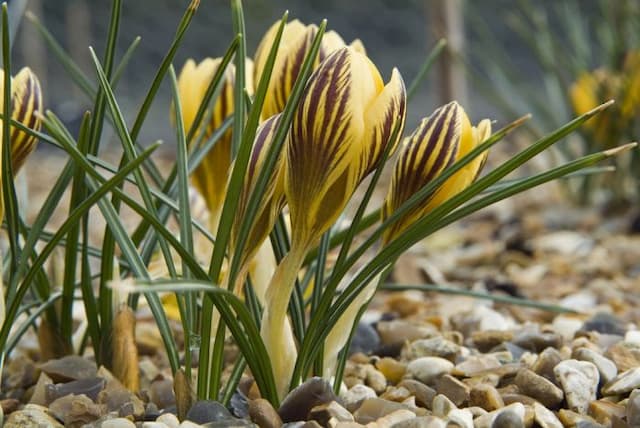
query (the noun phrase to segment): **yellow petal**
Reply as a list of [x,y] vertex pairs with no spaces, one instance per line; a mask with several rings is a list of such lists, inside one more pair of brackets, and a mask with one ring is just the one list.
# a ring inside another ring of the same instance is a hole
[[572,86],[570,90],[570,96],[574,110],[579,115],[583,114],[591,110],[600,104],[597,97],[597,88],[598,84],[595,76],[589,73],[583,73],[579,78]]
[[211,80],[219,64],[220,60],[215,60],[211,58],[207,58],[197,65],[193,59],[188,59],[185,63],[180,72],[178,78],[178,91],[182,109],[183,119],[186,132],[191,128],[206,88],[207,83]]
[[323,54],[326,56],[338,49],[343,48],[346,44],[342,37],[338,33],[334,31],[327,31],[323,36],[322,44]]
[[[318,29],[315,25],[306,26],[297,20],[293,20],[285,25],[276,57],[269,85],[264,102],[262,116],[266,118],[280,113],[284,108],[303,62]],[[262,74],[280,23],[276,22],[269,30],[260,43],[254,57],[254,85],[257,86]]]
[[356,188],[368,171],[366,160],[374,142],[367,128],[383,126],[384,115],[367,116],[367,112],[384,90],[384,84],[378,71],[368,58],[348,47],[344,47],[329,56],[311,76],[293,119],[286,159],[285,189],[292,219],[293,239],[314,240],[328,228],[337,219]]
[[355,51],[366,55],[366,51],[365,47],[363,43],[360,39],[356,39],[352,41],[352,42],[349,46],[353,48]]
[[[293,20],[285,25],[265,100],[262,115],[264,119],[282,112],[290,95],[302,65],[317,33],[318,27],[314,24],[306,25],[297,20]],[[256,87],[264,70],[268,55],[274,41],[280,22],[276,22],[270,28],[261,41],[254,57],[254,84]],[[316,61],[313,65],[314,69],[331,54],[337,50],[346,46],[345,42],[339,34],[334,31],[324,33]],[[358,40],[353,42],[354,50],[364,53],[364,45]]]
[[[390,155],[393,153],[403,133],[406,116],[406,92],[403,80],[398,70],[394,68],[389,82],[380,94],[368,108],[365,114],[365,120],[369,134],[368,138],[371,142],[367,147],[368,151],[366,161],[367,166],[366,173],[370,172],[377,167],[388,143],[392,145]],[[400,128],[395,141],[389,141],[393,130],[398,120],[400,123]]]

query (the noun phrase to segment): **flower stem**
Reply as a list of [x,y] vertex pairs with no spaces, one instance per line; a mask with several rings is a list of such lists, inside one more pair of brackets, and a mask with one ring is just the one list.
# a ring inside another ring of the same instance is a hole
[[289,253],[285,256],[277,267],[266,291],[265,302],[261,328],[261,335],[268,353],[271,356],[278,394],[281,400],[286,394],[294,368],[297,355],[297,350],[291,326],[286,314],[290,298],[299,270],[302,265],[309,245],[298,245],[294,243]]

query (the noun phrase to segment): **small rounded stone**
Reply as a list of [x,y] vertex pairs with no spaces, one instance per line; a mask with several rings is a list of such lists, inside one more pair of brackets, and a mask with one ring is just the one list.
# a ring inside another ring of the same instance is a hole
[[450,373],[454,366],[451,362],[443,358],[435,357],[421,357],[410,362],[407,367],[407,374],[412,377],[426,384],[430,384],[431,383],[440,376],[444,374]]

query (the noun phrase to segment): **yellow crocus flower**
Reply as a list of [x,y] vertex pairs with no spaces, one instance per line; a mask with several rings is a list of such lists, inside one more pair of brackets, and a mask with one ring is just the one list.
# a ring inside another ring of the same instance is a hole
[[403,80],[397,70],[393,71],[389,82],[385,85],[375,65],[363,54],[351,47],[343,47],[331,54],[310,77],[293,119],[284,158],[285,171],[284,188],[292,225],[292,248],[277,268],[266,291],[266,300],[261,332],[268,351],[273,357],[273,367],[279,395],[283,396],[289,384],[296,357],[295,345],[286,313],[294,282],[307,252],[337,219],[360,182],[378,163],[387,144],[396,145],[397,141],[389,141],[391,132],[398,120],[403,127],[405,118],[406,96]]
[[[387,218],[414,194],[437,177],[447,168],[467,154],[491,135],[491,122],[485,118],[477,127],[472,127],[466,114],[458,102],[452,102],[438,109],[429,117],[423,120],[415,131],[405,139],[394,168],[391,184],[383,208],[383,219]],[[426,215],[433,209],[469,186],[477,178],[488,153],[484,152],[447,180],[433,194],[390,227],[383,236],[383,247],[413,223]],[[372,280],[343,313],[325,341],[323,371],[325,376],[330,376],[334,371],[339,351],[346,345],[352,326],[361,307],[369,301],[375,292],[379,281],[379,276]],[[351,278],[347,275],[339,287],[343,288],[348,284]]]

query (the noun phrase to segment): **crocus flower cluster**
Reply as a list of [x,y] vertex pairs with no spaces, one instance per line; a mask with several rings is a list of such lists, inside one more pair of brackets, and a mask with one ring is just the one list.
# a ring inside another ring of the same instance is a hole
[[[241,264],[250,265],[269,234],[279,213],[287,206],[291,223],[291,249],[274,270],[269,282],[259,294],[264,307],[260,334],[270,355],[278,392],[281,396],[287,391],[296,359],[296,345],[287,315],[287,309],[294,284],[307,254],[336,221],[363,180],[382,163],[383,154],[395,152],[404,130],[407,103],[405,87],[400,71],[393,69],[386,84],[375,64],[368,58],[359,40],[348,46],[338,34],[330,32],[323,36],[318,57],[295,112],[282,153],[261,201]],[[410,197],[488,137],[492,131],[487,119],[473,128],[462,106],[452,101],[423,120],[415,131],[404,140],[393,171],[392,180],[382,211],[385,219]],[[305,26],[297,20],[285,25],[262,112],[263,122],[257,132],[245,182],[241,193],[237,218],[241,219],[266,153],[280,122],[282,113],[318,29],[315,25]],[[441,187],[393,225],[383,236],[383,245],[393,241],[411,224],[472,183],[478,175],[486,158],[484,154],[450,177]],[[191,60],[185,66],[180,78],[181,95],[188,128],[188,113],[196,110],[213,72],[195,74]],[[208,180],[215,180],[217,188],[223,189],[227,179],[228,163],[218,168],[213,166],[216,156],[225,156],[224,162],[230,162],[228,150],[210,154],[203,166],[211,175],[195,173],[193,184],[207,196]],[[276,23],[265,35],[254,58],[254,85],[261,76],[278,27]],[[328,339],[336,353],[344,345],[358,308],[354,307],[336,327],[337,335]],[[224,113],[213,116],[212,130],[231,112],[232,102],[225,86],[213,109]],[[355,305],[365,304],[375,290],[375,284],[364,292]],[[232,248],[239,228],[234,224],[231,241]],[[395,139],[391,138],[395,127],[400,127]],[[230,76],[225,84],[231,87],[234,79]]]

